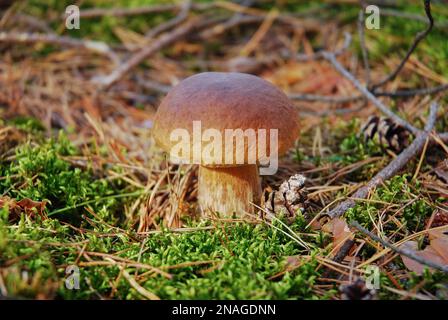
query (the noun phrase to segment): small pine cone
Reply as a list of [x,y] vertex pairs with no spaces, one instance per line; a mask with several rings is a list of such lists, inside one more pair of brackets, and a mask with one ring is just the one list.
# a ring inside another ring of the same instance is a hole
[[410,134],[408,130],[402,126],[396,123],[391,119],[382,117],[374,116],[370,116],[366,122],[361,128],[361,134],[365,141],[371,140],[375,140],[384,148],[389,149],[395,152],[400,152],[409,145],[409,136]]
[[265,198],[265,203],[264,205],[267,212],[275,216],[286,216],[289,223],[293,222],[297,212],[305,212],[309,204],[308,196],[308,192],[305,186],[306,178],[302,175],[296,174],[281,184],[279,190],[270,192]]
[[343,300],[373,300],[375,297],[375,290],[368,289],[365,284],[364,280],[363,280],[359,278],[354,282],[350,284],[340,286],[339,291],[341,292],[341,296]]

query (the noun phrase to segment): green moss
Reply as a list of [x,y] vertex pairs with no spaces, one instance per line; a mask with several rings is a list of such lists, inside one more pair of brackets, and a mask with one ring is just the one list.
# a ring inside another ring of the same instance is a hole
[[[397,217],[404,226],[405,230],[412,231],[422,227],[425,220],[432,214],[432,208],[422,199],[414,200],[415,197],[412,193],[411,187],[418,189],[418,182],[411,181],[410,176],[407,174],[396,176],[390,180],[385,182],[383,186],[377,188],[370,198],[371,201],[360,202],[353,208],[348,210],[345,216],[349,220],[354,220],[368,228],[373,228],[373,221],[378,222],[378,214],[383,211],[387,204],[400,204],[393,210],[398,210],[401,206],[405,206],[397,216]],[[395,229],[397,225],[390,225]]]
[[[123,192],[123,183],[118,180],[113,183],[99,177],[95,177],[89,166],[84,169],[74,167],[64,158],[78,154],[78,151],[61,131],[58,137],[39,141],[30,141],[19,146],[12,161],[0,163],[0,176],[4,177],[0,181],[0,193],[19,200],[29,198],[38,201],[48,200],[47,210],[49,212],[57,208],[75,207],[79,204],[88,201],[92,202],[94,209],[105,215],[112,221],[119,201],[108,196]],[[71,220],[79,219],[80,210],[74,209],[65,211],[65,216]],[[106,201],[100,201],[105,197]]]

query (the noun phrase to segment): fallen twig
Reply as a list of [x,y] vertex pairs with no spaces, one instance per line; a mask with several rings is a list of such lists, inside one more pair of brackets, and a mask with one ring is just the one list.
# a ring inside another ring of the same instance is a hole
[[439,137],[442,141],[447,142],[448,140],[448,132],[444,132],[446,133],[441,133],[440,132]]
[[196,24],[197,20],[196,19],[182,25],[168,33],[164,34],[148,46],[143,48],[134,55],[129,59],[120,65],[107,76],[96,77],[93,81],[98,83],[102,85],[107,89],[119,80],[124,76],[132,69],[142,62],[145,58],[146,59],[160,50],[189,34],[194,28]]
[[365,98],[361,95],[347,96],[328,96],[322,95],[308,94],[294,93],[290,93],[292,94],[288,94],[288,97],[294,100],[306,101],[311,102],[320,102],[329,103],[342,104],[356,101],[364,99]]
[[[215,25],[210,28],[203,31],[198,34],[201,39],[209,39],[220,35],[229,30],[241,25],[248,24],[257,23],[263,21],[264,17],[258,16],[249,16],[237,14],[236,13],[236,17],[234,16],[231,18]],[[217,19],[213,19],[210,23],[211,24],[219,21]]]
[[415,127],[411,124],[397,115],[393,112],[386,106],[371,92],[357,80],[353,74],[351,73],[343,66],[337,61],[335,53],[326,51],[321,53],[323,58],[330,62],[338,72],[339,72],[353,84],[365,97],[375,105],[378,109],[396,122],[415,134],[421,131]]
[[419,132],[413,142],[405,149],[393,160],[384,168],[379,172],[364,186],[355,192],[352,197],[339,204],[338,206],[324,215],[334,218],[342,216],[348,209],[352,208],[356,205],[356,201],[353,199],[363,199],[367,197],[370,192],[384,181],[391,178],[422,150],[435,124],[438,106],[435,102],[431,104],[428,120],[424,130]]
[[[319,51],[311,55],[303,54],[297,54],[295,58],[297,61],[304,62],[314,60],[324,59],[325,58],[325,54],[330,52],[324,51]],[[352,39],[351,35],[348,33],[344,33],[344,43],[341,48],[337,49],[330,53],[336,57],[344,53],[349,47],[351,45]]]
[[415,38],[413,43],[409,49],[405,56],[395,70],[390,74],[382,80],[372,86],[371,89],[373,92],[378,88],[382,86],[386,83],[396,78],[396,77],[400,72],[408,60],[411,55],[417,47],[420,42],[429,34],[432,29],[434,25],[434,21],[431,12],[431,0],[424,0],[424,6],[426,15],[428,19],[428,27],[423,31],[418,33]]
[[138,284],[138,283],[122,266],[118,265],[119,268],[125,278],[134,289],[140,294],[146,298],[150,300],[160,300],[160,298],[156,295],[151,292],[150,292]]
[[138,84],[144,88],[152,91],[156,91],[161,93],[166,94],[172,89],[172,86],[163,84],[153,80],[137,76],[136,78],[135,78]]
[[376,91],[374,96],[400,97],[412,97],[418,95],[426,95],[435,94],[443,91],[448,90],[448,84],[443,84],[441,85],[428,88],[423,88],[404,90],[398,90],[394,92],[386,92]]
[[[422,15],[405,12],[392,9],[382,8],[381,13],[382,16],[388,16],[407,19],[409,20],[413,20],[425,23],[429,22],[427,17]],[[444,20],[446,21],[434,21],[434,27],[443,29],[447,27],[448,27],[448,21]]]
[[[105,16],[123,17],[124,16],[141,15],[155,13],[160,13],[172,11],[176,12],[180,9],[178,5],[174,4],[164,4],[160,5],[145,6],[132,8],[97,8],[81,10],[80,15],[81,18],[93,18]],[[213,4],[209,3],[192,3],[192,9],[199,10],[204,10],[213,7]],[[65,14],[64,17],[65,20]]]
[[64,36],[60,36],[53,34],[30,33],[10,32],[0,32],[0,42],[32,43],[36,43],[40,42],[54,44],[62,46],[74,47],[81,48],[97,52],[107,56],[115,63],[117,64],[119,60],[116,54],[112,51],[108,45],[103,42],[88,40],[80,40]]
[[365,6],[364,1],[361,1],[362,8],[359,12],[357,28],[358,28],[358,33],[360,44],[363,61],[364,68],[365,72],[365,78],[366,86],[369,87],[370,83],[370,69],[368,57],[368,51],[365,42],[364,20],[365,20],[364,8]]
[[159,25],[152,29],[144,35],[148,38],[153,38],[160,34],[161,33],[173,28],[185,21],[188,17],[192,4],[192,0],[185,0],[180,6],[180,10],[179,12],[174,18],[167,21]]
[[398,247],[391,244],[369,231],[363,227],[357,222],[353,220],[353,222],[348,223],[362,233],[366,235],[372,239],[380,243],[384,246],[399,254],[407,257],[427,266],[437,269],[444,272],[448,273],[448,265],[441,265],[430,260],[424,258],[418,255],[412,250],[407,249]]

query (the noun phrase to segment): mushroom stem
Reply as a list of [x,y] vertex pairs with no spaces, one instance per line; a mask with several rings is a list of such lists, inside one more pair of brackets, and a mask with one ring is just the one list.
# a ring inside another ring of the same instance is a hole
[[204,211],[210,210],[216,212],[225,217],[230,217],[235,213],[241,217],[243,211],[254,213],[254,207],[251,202],[257,204],[260,202],[261,192],[261,185],[258,173],[258,167],[255,165],[244,165],[235,167],[209,167],[199,166],[198,191],[199,204]]

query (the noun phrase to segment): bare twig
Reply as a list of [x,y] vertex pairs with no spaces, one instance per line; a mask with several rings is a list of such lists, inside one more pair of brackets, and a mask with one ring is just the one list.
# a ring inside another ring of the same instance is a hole
[[215,37],[222,34],[227,31],[241,25],[248,24],[256,23],[262,21],[263,21],[263,17],[257,16],[253,16],[239,15],[235,18],[231,18],[221,23],[217,24],[209,29],[206,29],[199,34],[200,39],[207,39]]
[[397,123],[401,125],[410,131],[415,134],[421,131],[415,127],[411,124],[394,113],[371,93],[371,92],[356,79],[352,73],[351,73],[343,66],[337,61],[335,53],[324,51],[326,52],[322,52],[322,56],[327,60],[332,63],[336,70],[342,74],[346,78],[370,101],[382,112],[392,119]]
[[355,245],[355,241],[351,239],[347,239],[343,244],[332,260],[338,263],[342,262],[347,255],[348,255],[350,251],[353,247]]
[[[240,12],[236,12],[238,13],[233,14],[230,19],[227,19],[220,23],[219,24],[220,20],[214,19],[217,23],[216,25],[214,24],[213,28],[204,30],[200,33],[200,37],[204,39],[210,38],[223,33],[227,30],[237,26],[238,25],[246,23],[251,23],[255,20],[256,22],[260,21],[260,17],[254,17],[246,16]],[[244,0],[243,5],[247,6],[251,6],[254,0]],[[251,18],[257,18],[255,19],[249,19]]]
[[[131,8],[97,8],[81,10],[80,15],[81,18],[93,18],[105,16],[110,16],[119,17],[137,15],[142,15],[154,13],[175,12],[180,10],[179,6],[175,4],[163,4],[161,5],[145,6],[141,7]],[[205,10],[214,6],[212,3],[192,3],[192,9],[197,10]],[[65,14],[64,17],[65,20]]]
[[[223,21],[219,18],[215,18],[209,21],[205,21],[205,24],[210,26],[210,29],[206,29],[201,26],[204,30],[199,33],[199,37],[202,39],[209,39],[220,35],[231,29],[235,28],[242,25],[258,23],[265,21],[265,16],[259,15],[236,15],[231,18]],[[285,24],[291,24],[296,28],[298,24],[295,20],[287,18],[292,18],[291,16],[279,15],[276,20],[280,23]],[[317,22],[303,20],[300,24],[300,28],[311,29],[317,29],[319,25]],[[308,60],[310,60],[308,56]]]
[[440,133],[439,136],[440,139],[445,142],[448,142],[448,132],[444,132],[446,133]]
[[17,21],[22,21],[31,27],[35,30],[38,29],[43,32],[50,34],[54,33],[54,31],[42,20],[37,18],[30,15],[20,14],[16,14],[13,20]]
[[[392,9],[382,8],[381,13],[382,16],[389,16],[407,19],[409,20],[413,20],[425,23],[429,22],[427,17],[422,15],[399,11]],[[446,21],[434,21],[434,27],[437,28],[444,29],[448,27],[448,21],[444,20]]]
[[108,45],[102,42],[89,40],[80,40],[64,36],[60,36],[53,34],[30,33],[8,32],[0,32],[0,42],[32,43],[39,43],[39,42],[71,47],[81,48],[93,51],[108,56],[114,63],[118,63],[119,60],[115,53],[112,51]]
[[353,199],[363,199],[367,197],[370,192],[384,181],[391,178],[422,150],[435,124],[438,107],[437,103],[433,102],[430,108],[430,114],[426,125],[424,131],[419,131],[414,141],[383,169],[374,176],[367,184],[356,191],[350,199],[348,199],[341,203],[335,208],[326,214],[324,214],[332,218],[342,216],[348,209],[352,208],[356,205],[356,201]]
[[431,0],[424,0],[424,6],[426,15],[428,19],[428,27],[423,31],[417,34],[412,45],[411,46],[403,59],[395,70],[381,81],[375,84],[371,87],[371,91],[375,91],[378,88],[382,86],[386,83],[396,78],[396,77],[400,72],[408,60],[411,55],[417,47],[420,42],[429,34],[433,27],[434,21],[431,12]]
[[144,88],[152,91],[156,91],[165,94],[169,92],[172,88],[172,86],[163,84],[153,80],[140,77],[136,77],[136,80],[140,86],[141,85]]
[[358,223],[358,222],[354,221],[349,224],[355,228],[362,233],[366,235],[372,239],[380,243],[385,247],[390,249],[395,252],[399,254],[407,257],[420,263],[438,270],[448,273],[448,265],[441,265],[430,260],[422,257],[416,254],[415,251],[404,248],[398,247],[387,242],[363,227]]
[[172,19],[160,24],[154,28],[147,32],[145,36],[148,38],[153,38],[160,34],[161,33],[173,28],[185,21],[188,17],[192,4],[192,0],[185,0],[180,6],[180,10],[178,14]]
[[138,284],[138,283],[122,266],[118,265],[123,274],[123,275],[132,287],[140,294],[146,298],[150,300],[160,300],[160,298],[156,295],[154,293],[150,292]]
[[[326,51],[319,51],[311,55],[303,54],[297,54],[295,58],[297,61],[304,62],[314,60],[324,59],[325,58],[325,54],[329,52]],[[344,53],[350,46],[352,41],[352,36],[348,33],[344,33],[344,43],[341,48],[337,49],[331,53],[336,57]]]
[[359,12],[358,21],[358,33],[360,44],[363,61],[365,73],[365,78],[366,86],[369,87],[370,83],[370,69],[368,57],[368,52],[365,41],[364,21],[365,17],[364,10],[364,4],[362,0],[362,8]]
[[398,90],[394,92],[378,91],[374,92],[375,96],[399,97],[411,97],[419,95],[429,95],[438,93],[443,91],[448,90],[448,84],[444,84],[440,85],[428,88],[423,88],[404,90]]
[[365,98],[361,95],[347,96],[328,96],[311,94],[291,93],[292,94],[288,94],[288,97],[294,100],[306,101],[311,102],[318,102],[329,103],[342,104],[356,101],[364,99]]
[[178,28],[172,30],[172,31],[161,36],[156,40],[148,46],[143,48],[134,55],[128,60],[123,63],[110,73],[109,75],[93,79],[93,81],[98,83],[102,85],[107,89],[108,88],[118,81],[124,76],[132,69],[141,63],[145,59],[146,59],[160,50],[180,39],[188,35],[194,28],[196,24],[197,20],[195,19],[187,23],[179,26]]
[[308,115],[316,117],[316,116],[323,117],[331,115],[344,115],[357,112],[361,110],[365,107],[365,103],[361,103],[360,105],[354,108],[352,107],[331,109],[319,111],[312,111],[300,110],[300,114],[303,115]]

